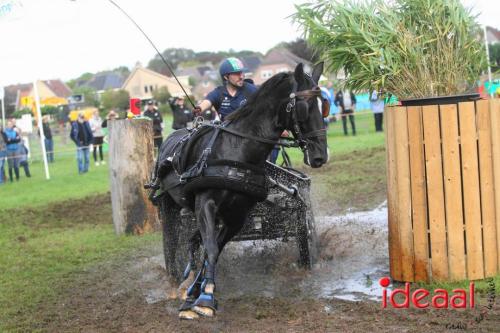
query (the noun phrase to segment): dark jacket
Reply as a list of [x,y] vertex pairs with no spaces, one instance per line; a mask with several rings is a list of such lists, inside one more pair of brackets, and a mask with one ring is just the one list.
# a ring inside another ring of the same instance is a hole
[[[341,110],[345,110],[344,106],[343,97],[343,92],[340,90],[339,90],[336,95],[334,101],[336,106],[339,107],[339,106],[343,109]],[[351,101],[351,102],[353,106],[356,104],[356,100],[355,95],[351,92],[350,91]],[[349,110],[351,110],[350,108]]]
[[173,119],[172,128],[176,130],[179,129],[185,128],[187,127],[187,123],[193,121],[193,112],[184,106],[176,105],[174,100],[170,104],[172,111],[173,115]]
[[155,136],[161,136],[162,132],[162,128],[161,125],[163,121],[162,117],[159,111],[155,109],[151,111],[150,110],[146,110],[143,114],[143,116],[150,118],[153,122],[153,131]]
[[[50,127],[48,123],[44,123],[44,122],[42,123],[44,135],[46,139],[52,139],[52,135]],[[39,135],[41,135],[40,132],[39,130]]]
[[[93,137],[91,129],[89,124],[87,120],[80,124],[83,126],[79,127],[78,121],[74,121],[71,126],[71,130],[70,137],[75,143],[78,147],[85,146],[89,146],[93,141]],[[83,128],[83,132],[80,132],[80,128]]]

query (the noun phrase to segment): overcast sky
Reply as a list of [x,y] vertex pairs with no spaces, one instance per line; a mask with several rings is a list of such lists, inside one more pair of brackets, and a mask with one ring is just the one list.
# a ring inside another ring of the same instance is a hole
[[[132,23],[107,0],[0,0],[0,29],[2,44],[0,51],[0,85],[29,82],[35,79],[61,79],[66,80],[77,77],[84,72],[94,72],[109,69],[124,65],[132,68],[138,60],[144,65],[155,55],[155,51]],[[185,47],[197,51],[241,50],[245,49],[259,51],[263,53],[281,41],[290,41],[300,37],[300,32],[288,17],[294,12],[294,3],[303,3],[307,0],[254,0],[250,1],[228,0],[195,1],[191,0],[114,0],[134,18],[161,51],[167,48]],[[475,13],[481,13],[478,22],[500,28],[500,0],[461,0],[468,6],[475,6]],[[2,10],[2,6],[10,4],[11,11]]]

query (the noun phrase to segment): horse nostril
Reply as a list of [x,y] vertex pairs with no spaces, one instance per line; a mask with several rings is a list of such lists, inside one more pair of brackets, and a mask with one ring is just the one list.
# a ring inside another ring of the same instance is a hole
[[317,167],[322,166],[325,162],[323,158],[319,157],[318,158],[314,158],[312,162],[312,167]]

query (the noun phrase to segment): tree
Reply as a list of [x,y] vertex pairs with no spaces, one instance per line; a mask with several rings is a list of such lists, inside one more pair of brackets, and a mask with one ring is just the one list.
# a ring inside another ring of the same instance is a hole
[[70,80],[67,82],[66,83],[71,90],[75,89],[76,85],[81,82],[86,82],[90,80],[95,75],[92,73],[86,72],[79,77],[75,79]]
[[494,44],[489,44],[489,48],[490,62],[492,66],[492,70],[495,71],[500,70],[500,43],[496,43]]
[[478,37],[482,31],[470,11],[466,10],[459,0],[396,0],[388,2],[384,0],[377,0],[358,2],[346,2],[338,0],[316,0],[316,3],[308,3],[296,6],[297,12],[293,17],[304,29],[304,34],[308,41],[321,55],[332,72],[343,70],[346,75],[345,85],[353,90],[383,90],[393,94],[402,99],[462,94],[476,82],[486,63],[484,47]]
[[153,98],[158,102],[161,104],[166,104],[171,96],[171,95],[168,90],[167,87],[163,86],[158,89],[153,91]]
[[101,99],[101,104],[103,108],[108,110],[111,109],[118,109],[125,110],[129,107],[130,99],[128,91],[124,90],[116,90],[118,91],[111,90],[107,90],[102,94]]
[[[176,69],[178,65],[182,62],[191,60],[195,58],[195,53],[192,49],[178,48],[169,48],[161,52],[163,56],[172,68],[172,69]],[[147,68],[167,76],[171,76],[170,70],[168,68],[161,59],[159,55],[155,55],[153,59],[149,61]]]
[[92,88],[87,86],[81,86],[74,89],[73,90],[73,94],[75,95],[80,94],[84,95],[84,100],[85,100],[84,104],[87,106],[91,106],[96,107],[100,104],[99,103],[97,99],[97,95],[96,91]]
[[299,38],[294,41],[290,42],[284,42],[280,43],[273,48],[281,48],[281,47],[285,48],[291,52],[295,55],[299,57],[309,61],[312,63],[316,63],[320,60],[318,53],[313,50],[307,43],[304,39]]

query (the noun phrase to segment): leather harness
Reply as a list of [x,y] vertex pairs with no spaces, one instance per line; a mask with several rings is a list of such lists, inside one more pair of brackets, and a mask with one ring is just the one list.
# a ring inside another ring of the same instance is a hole
[[[155,195],[160,186],[161,179],[165,176],[170,168],[174,169],[179,176],[178,180],[167,185],[165,191],[180,185],[185,185],[184,190],[188,194],[199,188],[218,188],[236,190],[251,195],[259,201],[264,200],[267,196],[267,183],[263,168],[236,161],[218,160],[207,162],[218,135],[222,132],[226,132],[236,136],[271,145],[290,146],[290,143],[266,139],[237,131],[228,127],[230,122],[206,124],[186,132],[169,150],[174,154],[161,160],[159,156],[155,168],[152,183],[144,186],[153,190],[149,198],[155,203],[160,195]],[[307,139],[326,135],[326,129],[321,129],[302,134],[297,115],[296,105],[297,99],[306,101],[311,98],[321,96],[321,89],[316,89],[297,91],[297,83],[295,82],[285,110],[289,123],[285,127],[291,129],[294,138],[288,140],[295,142],[301,149],[308,156]],[[210,140],[197,161],[187,169],[187,154],[198,138],[208,133],[212,132]]]

